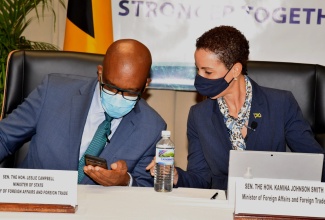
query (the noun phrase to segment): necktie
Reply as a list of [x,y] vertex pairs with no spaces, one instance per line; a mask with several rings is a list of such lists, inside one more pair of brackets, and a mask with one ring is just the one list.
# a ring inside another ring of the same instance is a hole
[[107,138],[111,132],[111,130],[110,130],[112,118],[105,112],[105,120],[99,125],[95,134],[86,151],[83,155],[79,161],[78,170],[78,183],[80,183],[84,177],[85,175],[83,169],[85,165],[85,154],[89,154],[94,156],[98,156],[102,151],[106,144],[107,140]]

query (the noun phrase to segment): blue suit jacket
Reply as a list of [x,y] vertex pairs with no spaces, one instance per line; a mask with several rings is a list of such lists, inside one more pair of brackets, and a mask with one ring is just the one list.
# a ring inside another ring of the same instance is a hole
[[[314,138],[313,134],[308,123],[304,119],[302,113],[296,101],[291,92],[262,87],[258,86],[251,78],[253,93],[250,116],[248,124],[250,125],[254,120],[257,124],[257,128],[253,131],[248,129],[248,133],[246,137],[246,149],[258,151],[286,151],[286,143],[292,151],[301,152],[324,153],[324,151]],[[179,178],[177,186],[189,187],[208,188],[226,189],[227,185],[229,158],[229,152],[232,148],[228,133],[223,118],[216,100],[207,99],[191,108],[189,115],[187,127],[187,133],[189,145],[187,173],[178,167]]]
[[[0,122],[0,161],[6,156],[15,152],[22,142],[31,139],[28,154],[20,167],[24,168],[41,169],[72,170],[78,170],[79,152],[83,130],[94,92],[97,83],[97,79],[78,76],[58,74],[51,74],[44,79],[43,83],[32,92],[24,102],[6,118]],[[153,179],[150,174],[145,169],[155,155],[155,145],[161,136],[161,131],[167,127],[164,121],[144,100],[140,100],[129,114],[124,116],[115,133],[100,155],[107,160],[108,165],[119,160],[125,160],[128,167],[128,172],[133,176],[133,185],[144,186],[153,186]],[[81,183],[85,184],[96,184],[86,176]]]

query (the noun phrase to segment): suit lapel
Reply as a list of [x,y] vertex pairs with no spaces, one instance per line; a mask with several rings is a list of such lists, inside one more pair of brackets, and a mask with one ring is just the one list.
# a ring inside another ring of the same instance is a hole
[[115,160],[114,162],[114,158],[116,154],[121,147],[126,146],[125,142],[127,141],[136,128],[137,124],[140,124],[138,114],[140,110],[139,107],[139,102],[132,111],[125,116],[124,116],[112,137],[110,141],[106,146],[100,155],[100,157],[106,158],[109,167],[111,163],[116,162]]
[[[266,115],[267,108],[265,107],[265,103],[263,95],[264,94],[260,87],[251,78],[250,81],[252,85],[253,97],[251,107],[250,115],[248,124],[250,127],[254,120],[257,124],[255,131],[248,129],[246,148],[248,150],[254,150],[259,146],[255,146],[256,141],[260,135],[261,129],[258,127],[262,127],[263,121],[263,115]],[[232,149],[232,146],[229,138],[224,138],[229,136],[223,120],[223,116],[220,111],[218,105],[217,100],[211,100],[213,107],[213,114],[211,115],[211,119],[214,126],[214,132],[218,141],[223,147],[223,149],[226,149],[225,153]]]
[[75,170],[78,168],[79,155],[80,149],[81,140],[85,123],[87,118],[88,112],[90,107],[94,92],[94,90],[97,84],[97,80],[89,82],[80,89],[80,94],[76,95],[72,98],[71,106],[70,119],[70,126],[69,130],[70,134],[70,141],[69,145],[70,147],[69,151],[70,157],[70,169]]
[[227,130],[226,126],[224,122],[223,116],[220,111],[219,108],[217,100],[213,100],[213,107],[212,122],[214,126],[215,130],[215,133],[218,140],[218,143],[221,143],[221,146],[228,152],[232,147]]
[[255,148],[260,146],[255,146],[256,141],[260,135],[261,129],[258,127],[262,127],[263,121],[263,115],[266,115],[266,111],[265,104],[263,96],[263,93],[258,85],[251,79],[250,80],[253,90],[253,95],[249,120],[248,125],[251,126],[253,121],[257,123],[257,128],[256,126],[255,131],[251,129],[248,129],[246,147],[247,150],[255,150]]
[[[139,103],[137,103],[134,109],[129,113],[125,116],[124,116],[112,137],[110,141],[103,150],[99,156],[106,159],[108,166],[110,170],[110,166],[113,162],[117,162],[114,160],[116,153],[122,147],[126,147],[125,143],[129,138],[135,129],[140,120],[138,112],[139,113],[140,112]],[[87,176],[85,176],[82,181],[81,184],[92,184],[95,182]],[[142,100],[138,101],[142,103]],[[84,121],[83,124],[85,123]]]

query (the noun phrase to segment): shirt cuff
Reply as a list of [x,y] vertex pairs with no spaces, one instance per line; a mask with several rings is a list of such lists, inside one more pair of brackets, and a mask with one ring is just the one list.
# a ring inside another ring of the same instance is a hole
[[133,179],[131,174],[128,172],[126,173],[128,174],[130,178],[128,186],[131,187],[133,183]]

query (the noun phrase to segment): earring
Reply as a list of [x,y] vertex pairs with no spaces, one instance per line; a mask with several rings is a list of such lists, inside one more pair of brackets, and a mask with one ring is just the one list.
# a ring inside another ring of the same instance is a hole
[[234,77],[234,80],[237,81],[237,77]]

